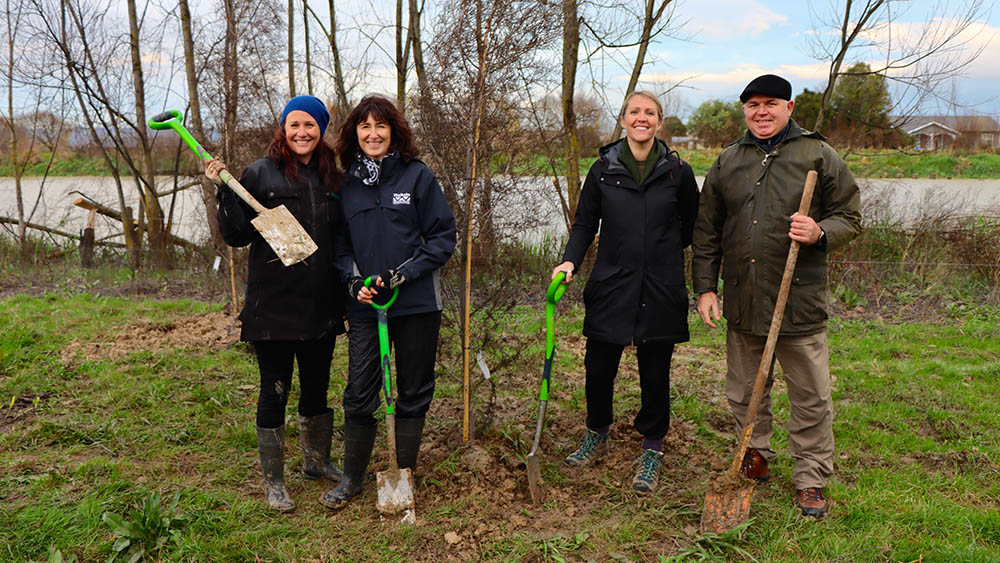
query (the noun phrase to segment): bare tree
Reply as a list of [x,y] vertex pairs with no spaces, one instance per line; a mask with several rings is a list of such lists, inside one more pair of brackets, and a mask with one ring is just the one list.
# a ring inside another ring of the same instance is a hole
[[164,215],[155,188],[155,179],[152,155],[147,133],[145,108],[146,102],[145,82],[140,51],[140,29],[135,0],[127,0],[129,24],[130,50],[136,118],[133,128],[138,138],[140,153],[141,173],[136,176],[142,186],[143,201],[148,224],[147,228],[151,257],[155,266],[164,267],[168,265],[167,244],[168,240]]
[[579,159],[579,142],[574,105],[575,90],[580,40],[580,25],[577,8],[577,0],[562,0],[563,47],[562,54],[562,91],[561,96],[563,120],[563,140],[565,175],[567,185],[565,199],[557,186],[561,200],[569,205],[563,205],[568,233],[575,215],[581,189]]
[[[634,91],[639,80],[644,65],[646,61],[646,56],[650,42],[656,37],[665,33],[669,34],[673,24],[673,9],[672,0],[645,0],[643,13],[641,19],[641,29],[637,43],[638,49],[625,93],[626,97]],[[621,134],[621,122],[616,116],[616,120],[611,139],[617,139]],[[625,109],[623,104],[618,114]],[[666,11],[667,6],[671,6],[670,10]]]
[[306,10],[307,0],[302,0],[303,4],[303,28],[305,52],[305,61],[307,88],[307,93],[310,95],[314,95],[312,75],[311,45],[310,42],[310,27],[308,14]]
[[295,0],[288,0],[287,18],[288,26],[287,47],[288,51],[287,66],[289,86],[289,96],[293,98],[296,94],[295,80],[294,51],[294,6]]
[[14,108],[14,79],[15,59],[14,52],[17,41],[17,31],[22,15],[22,7],[19,1],[16,6],[11,6],[11,0],[5,0],[5,18],[7,37],[7,63],[5,71],[7,85],[7,118],[5,122],[10,132],[11,144],[9,159],[14,176],[18,226],[17,238],[23,254],[27,248],[26,229],[22,185],[21,181],[25,162],[19,158],[18,133],[15,123]]
[[985,19],[990,9],[982,0],[966,0],[959,2],[938,3],[922,23],[904,32],[897,30],[909,4],[903,0],[843,0],[830,4],[827,12],[819,13],[810,5],[813,28],[820,32],[810,36],[810,49],[812,58],[829,63],[827,82],[813,129],[818,131],[824,123],[825,112],[829,109],[838,78],[846,74],[842,69],[845,62],[870,62],[869,74],[884,76],[898,85],[896,106],[906,113],[912,112],[920,102],[929,97],[943,99],[948,93],[937,91],[958,75],[983,52],[971,44],[974,26]]
[[[191,16],[187,0],[178,0],[180,25],[184,52],[185,70],[187,84],[189,109],[187,116],[192,131],[202,144],[208,141],[203,125],[201,105],[198,81],[198,74],[195,61],[196,57],[191,22]],[[219,230],[217,215],[217,205],[215,197],[215,187],[204,175],[200,175],[202,199],[206,214],[206,220],[210,228],[213,246],[218,254],[222,254],[227,248]]]

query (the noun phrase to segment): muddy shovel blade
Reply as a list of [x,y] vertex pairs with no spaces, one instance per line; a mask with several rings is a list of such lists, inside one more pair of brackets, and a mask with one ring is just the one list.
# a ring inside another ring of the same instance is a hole
[[751,496],[755,485],[753,481],[739,476],[735,477],[727,473],[709,482],[700,524],[700,530],[702,534],[710,533],[721,534],[729,531],[744,523],[749,519],[750,503]]
[[532,504],[536,505],[541,505],[545,500],[545,489],[541,474],[540,462],[539,458],[540,450],[527,456],[526,461],[530,496]]
[[377,508],[380,513],[386,515],[402,515],[401,522],[415,523],[415,504],[414,500],[412,470],[407,469],[389,470],[376,473],[377,485]]
[[264,210],[255,218],[250,221],[286,267],[302,261],[314,253],[319,248],[301,225],[283,204],[277,207]]

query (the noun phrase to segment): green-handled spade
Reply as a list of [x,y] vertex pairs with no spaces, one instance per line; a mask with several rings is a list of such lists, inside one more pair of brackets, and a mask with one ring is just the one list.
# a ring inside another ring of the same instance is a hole
[[565,292],[568,286],[564,283],[565,273],[559,272],[549,285],[546,296],[546,354],[539,397],[539,405],[533,445],[526,459],[529,484],[529,491],[532,503],[538,505],[544,502],[545,492],[541,475],[540,462],[540,441],[549,395],[550,381],[554,351],[554,316],[555,306]]
[[[393,515],[403,512],[402,522],[415,523],[415,509],[412,472],[409,468],[400,469],[396,455],[395,414],[394,402],[392,394],[392,383],[390,361],[390,345],[388,332],[387,311],[395,301],[398,295],[399,287],[393,289],[392,295],[388,302],[381,305],[373,301],[371,305],[376,311],[378,324],[380,359],[386,408],[386,430],[392,464],[392,469],[376,473],[377,487],[377,508],[380,513]],[[374,277],[368,277],[365,281],[365,287],[371,287]]]
[[[259,215],[250,221],[286,267],[297,263],[312,255],[318,248],[307,232],[284,205],[269,209],[260,204],[227,170],[223,169],[220,173],[221,179]],[[173,129],[197,156],[206,161],[211,160],[211,156],[191,135],[182,124],[182,114],[176,110],[170,110],[152,118],[147,122],[150,128],[156,130]]]

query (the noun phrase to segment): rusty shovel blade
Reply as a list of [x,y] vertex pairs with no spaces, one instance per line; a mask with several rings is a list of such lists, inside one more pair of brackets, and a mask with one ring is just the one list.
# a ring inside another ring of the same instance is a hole
[[387,516],[402,514],[401,522],[415,523],[415,504],[414,500],[412,471],[407,468],[389,470],[376,473],[377,487],[377,508],[380,513]]
[[536,451],[526,457],[526,462],[530,495],[532,504],[539,505],[545,501],[545,492],[544,481],[542,480],[539,456],[540,451]]
[[256,217],[251,220],[252,224],[265,240],[286,267],[302,261],[314,253],[318,247],[302,226],[284,205],[280,205],[274,208],[264,210]]
[[748,521],[750,508],[750,499],[755,486],[754,482],[739,475],[734,476],[728,473],[724,473],[709,482],[700,524],[700,530],[702,534],[710,533],[721,534],[727,532]]

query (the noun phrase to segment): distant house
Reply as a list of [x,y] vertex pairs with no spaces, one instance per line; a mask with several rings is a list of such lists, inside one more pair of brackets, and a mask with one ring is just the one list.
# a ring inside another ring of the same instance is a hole
[[1000,124],[991,116],[910,116],[891,118],[894,124],[912,137],[918,150],[935,150],[955,146],[975,148],[1000,148]]

